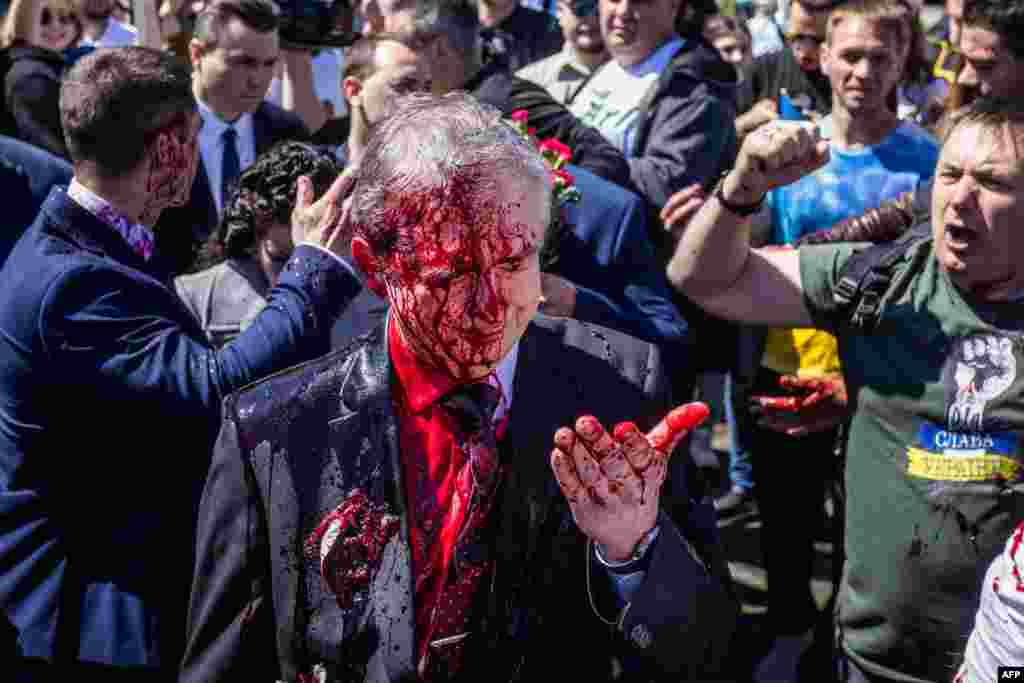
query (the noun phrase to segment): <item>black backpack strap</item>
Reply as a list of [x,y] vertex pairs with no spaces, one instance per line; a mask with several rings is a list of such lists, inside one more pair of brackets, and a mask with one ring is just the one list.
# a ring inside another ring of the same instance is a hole
[[912,247],[931,237],[930,225],[926,222],[919,224],[894,241],[874,245],[852,254],[840,271],[839,280],[833,295],[834,300],[838,307],[835,314],[838,319],[848,318],[853,326],[865,332],[871,332],[878,320],[882,300],[891,283],[894,267]]

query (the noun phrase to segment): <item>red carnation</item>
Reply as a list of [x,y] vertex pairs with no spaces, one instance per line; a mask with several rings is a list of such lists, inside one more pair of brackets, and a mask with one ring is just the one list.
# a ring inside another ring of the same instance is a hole
[[562,169],[559,169],[551,171],[555,178],[556,185],[560,183],[564,187],[570,187],[574,185],[575,180],[572,174]]
[[526,124],[528,121],[528,112],[525,110],[517,110],[512,113],[511,118],[513,122]]

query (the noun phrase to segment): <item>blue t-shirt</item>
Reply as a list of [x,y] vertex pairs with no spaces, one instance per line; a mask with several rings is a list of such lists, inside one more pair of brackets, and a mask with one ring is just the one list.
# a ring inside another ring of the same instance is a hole
[[939,144],[931,134],[913,122],[901,122],[893,132],[878,145],[855,151],[840,150],[832,145],[830,162],[816,172],[788,186],[774,190],[770,197],[772,217],[772,239],[775,244],[791,244],[804,235],[830,227],[843,219],[862,214],[932,178],[939,155]]

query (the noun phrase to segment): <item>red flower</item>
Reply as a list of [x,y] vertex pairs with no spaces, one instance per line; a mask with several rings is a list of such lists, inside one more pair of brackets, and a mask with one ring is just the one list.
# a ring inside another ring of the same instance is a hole
[[511,118],[513,122],[524,124],[528,122],[528,112],[525,110],[517,110],[512,113]]
[[574,176],[570,173],[561,169],[557,169],[552,171],[554,183],[556,188],[560,185],[565,188],[572,187],[575,181]]
[[353,606],[355,593],[368,588],[373,573],[377,567],[384,549],[392,536],[398,531],[400,524],[397,516],[390,514],[387,507],[373,503],[363,491],[356,489],[334,510],[324,517],[316,529],[308,538],[305,545],[305,553],[308,558],[319,562],[322,577],[335,596],[340,607],[347,610]]
[[552,138],[540,142],[539,150],[544,157],[557,167],[569,161],[572,155],[572,150],[567,146],[556,139]]

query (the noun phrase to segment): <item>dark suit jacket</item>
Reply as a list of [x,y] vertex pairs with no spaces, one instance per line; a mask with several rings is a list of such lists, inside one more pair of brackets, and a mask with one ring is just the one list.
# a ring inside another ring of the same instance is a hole
[[0,266],[4,261],[16,242],[35,219],[51,189],[56,185],[68,186],[73,174],[71,166],[64,160],[36,147],[10,137],[0,136],[0,185],[4,193],[4,212],[6,228],[0,238]]
[[52,191],[35,223],[18,242],[0,273],[0,439],[0,606],[17,631],[17,648],[23,656],[66,661],[74,658],[138,669],[173,668],[180,661],[197,504],[218,425],[220,401],[230,392],[269,373],[327,352],[330,327],[338,312],[358,291],[358,281],[331,256],[311,246],[299,246],[274,293],[273,302],[244,335],[221,351],[210,350],[197,323],[164,278],[134,253],[120,235],[73,202],[60,187]]
[[565,205],[563,211],[571,231],[561,237],[557,261],[551,271],[573,282],[578,288],[574,318],[612,328],[658,345],[674,362],[685,353],[683,348],[687,335],[687,325],[673,302],[664,269],[660,267],[648,235],[646,206],[638,196],[581,168],[569,166],[581,195],[580,202]]
[[[197,249],[203,243],[218,224],[216,207],[203,162],[200,159],[188,203],[182,207],[168,209],[163,212],[156,226],[157,249],[167,269],[176,275],[189,271],[195,259]],[[289,140],[309,140],[310,132],[298,117],[270,102],[263,101],[253,114],[255,149],[257,157],[278,142]]]
[[67,64],[63,54],[51,50],[21,44],[10,47],[7,56],[11,64],[4,81],[5,104],[16,125],[15,137],[44,149],[63,158],[69,158],[60,120],[59,103],[60,84]]
[[[181,681],[189,683],[280,679],[290,681],[322,664],[330,681],[394,681],[415,679],[414,605],[407,516],[385,325],[370,336],[312,363],[275,376],[229,398],[201,508],[197,562],[190,610],[188,644]],[[614,631],[596,617],[588,604],[586,573],[590,555],[549,467],[551,440],[556,429],[588,411],[608,424],[634,418],[647,427],[667,408],[666,386],[657,348],[609,330],[569,320],[538,317],[520,341],[510,425],[500,455],[509,466],[495,513],[493,580],[481,599],[485,615],[473,630],[465,681],[606,680],[609,653],[622,649],[647,674],[672,680],[716,680],[736,617],[727,572],[716,542],[713,512],[684,455],[673,458],[670,480],[663,492],[662,532],[652,549],[646,580],[622,615],[604,606],[605,617],[621,619]],[[320,521],[357,488],[401,518],[401,530],[388,541],[370,584],[351,609],[342,609],[319,575],[318,559],[303,555],[303,544]],[[592,566],[595,593],[607,592],[608,576]]]

